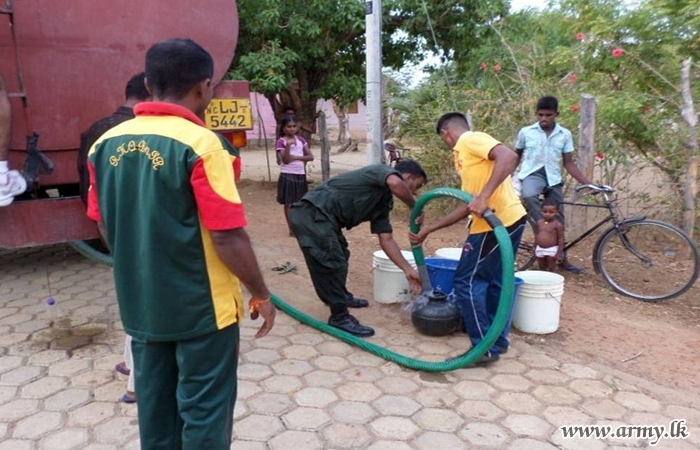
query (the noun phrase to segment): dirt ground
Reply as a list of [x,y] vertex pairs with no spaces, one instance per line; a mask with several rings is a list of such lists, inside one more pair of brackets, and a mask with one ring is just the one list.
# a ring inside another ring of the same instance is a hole
[[[542,344],[649,379],[665,386],[700,393],[700,380],[697,375],[700,364],[700,286],[696,286],[681,297],[655,305],[619,296],[594,274],[590,262],[590,250],[576,247],[570,254],[572,262],[588,269],[587,275],[564,274],[566,280],[559,331],[549,335],[529,335],[513,330],[513,338]],[[267,281],[273,291],[298,308],[322,320],[327,319],[327,310],[315,296],[301,253],[294,239],[288,236],[281,205],[275,203],[276,183],[244,180],[238,185],[250,223],[248,228]],[[345,233],[352,253],[348,287],[357,297],[372,298],[372,253],[379,249],[378,241],[370,232],[367,223]],[[411,326],[409,318],[397,305],[375,305],[357,312],[358,318],[367,325],[392,323],[390,329]],[[441,247],[459,246],[465,235],[464,227],[458,225],[438,232],[426,242],[426,255]],[[395,237],[402,248],[408,249],[407,222],[402,212],[394,216]],[[297,265],[298,272],[281,275],[271,270],[275,266],[288,261]],[[340,157],[354,164],[362,164],[365,155],[354,154]],[[244,167],[255,160],[244,154]],[[257,175],[250,178],[261,180]]]

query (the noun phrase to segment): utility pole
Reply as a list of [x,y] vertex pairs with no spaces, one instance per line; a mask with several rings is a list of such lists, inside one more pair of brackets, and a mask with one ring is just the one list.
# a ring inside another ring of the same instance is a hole
[[382,90],[382,58],[381,37],[382,15],[381,0],[366,0],[366,87],[367,157],[368,164],[385,164],[386,160],[383,149]]

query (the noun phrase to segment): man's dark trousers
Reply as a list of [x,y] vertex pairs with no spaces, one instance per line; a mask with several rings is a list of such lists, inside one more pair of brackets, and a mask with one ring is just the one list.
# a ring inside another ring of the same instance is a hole
[[317,295],[324,303],[330,307],[332,313],[337,313],[342,311],[353,297],[346,287],[350,254],[347,242],[339,228],[324,213],[309,202],[303,201],[293,205],[289,215],[290,224],[304,256]]
[[135,386],[138,402],[141,450],[230,450],[233,427],[233,415],[237,391],[237,366],[239,339],[239,325],[235,324],[215,332],[188,340],[161,342],[145,341],[133,338],[132,343],[135,370]]
[[[464,245],[463,251],[456,272],[454,280],[454,296],[461,309],[463,322],[473,346],[479,344],[488,331],[495,317],[499,304],[502,287],[502,268],[500,251],[493,232],[489,232],[470,235]],[[490,355],[495,357],[499,355],[498,347],[507,348],[509,344],[507,337],[510,330],[512,307],[506,325],[490,350]],[[522,219],[507,228],[514,251],[518,248],[523,232],[526,218]]]

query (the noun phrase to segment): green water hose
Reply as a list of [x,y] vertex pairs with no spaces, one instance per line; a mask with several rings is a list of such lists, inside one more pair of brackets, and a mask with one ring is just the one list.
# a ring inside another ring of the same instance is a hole
[[[426,361],[408,357],[397,353],[350,334],[311,317],[293,307],[274,294],[272,296],[273,305],[302,323],[312,327],[384,359],[415,370],[430,372],[441,372],[454,370],[466,367],[474,363],[489,350],[505,326],[509,316],[513,299],[514,287],[514,255],[509,235],[502,223],[492,212],[488,211],[484,217],[492,228],[497,239],[502,260],[502,289],[497,312],[490,328],[479,344],[460,356],[440,362]],[[466,203],[471,202],[471,196],[459,190],[448,188],[439,188],[427,192],[418,199],[412,211],[410,225],[411,231],[415,233],[421,229],[416,220],[422,213],[424,207],[429,201],[439,198],[454,198]],[[109,263],[109,257],[81,242],[73,244],[80,253],[103,263]],[[413,252],[418,268],[426,266],[422,247],[414,247]]]

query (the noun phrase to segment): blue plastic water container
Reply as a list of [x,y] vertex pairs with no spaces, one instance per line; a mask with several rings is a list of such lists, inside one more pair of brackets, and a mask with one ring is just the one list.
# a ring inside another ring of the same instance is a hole
[[432,287],[435,290],[439,290],[448,294],[452,292],[454,284],[454,278],[459,261],[450,259],[440,258],[426,258],[425,263],[429,276]]

